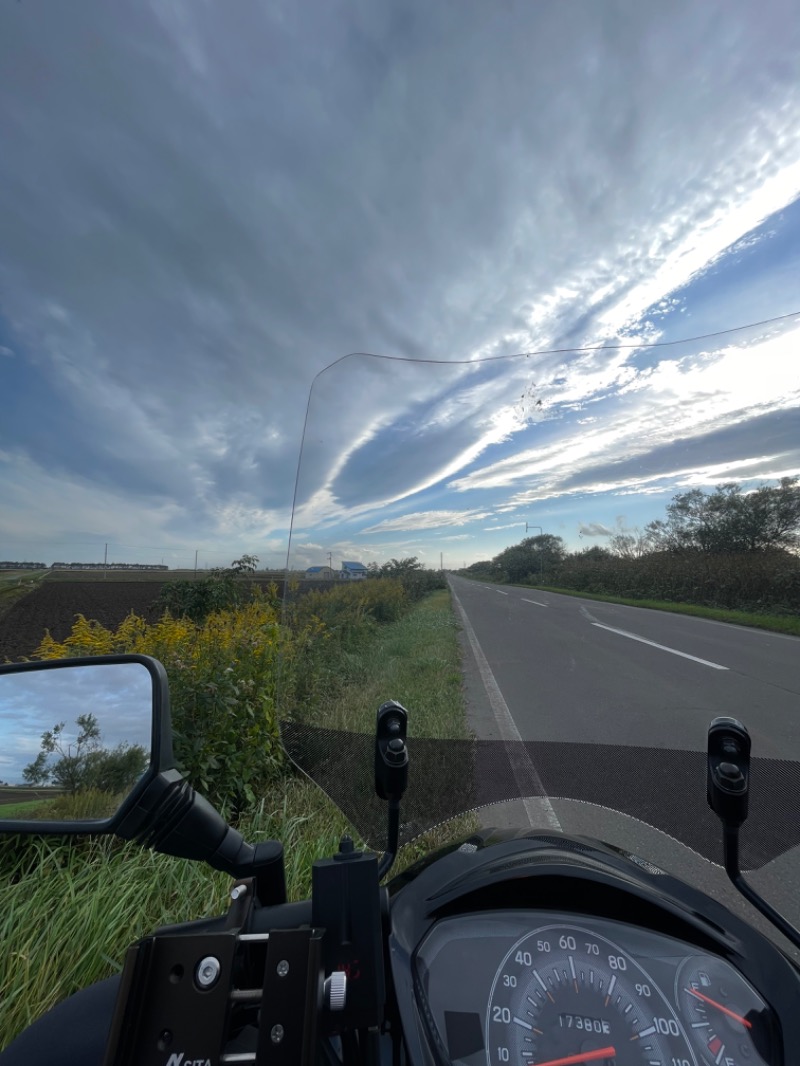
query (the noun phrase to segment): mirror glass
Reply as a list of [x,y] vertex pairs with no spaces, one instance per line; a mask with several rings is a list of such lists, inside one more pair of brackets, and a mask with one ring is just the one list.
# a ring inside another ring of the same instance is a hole
[[0,675],[0,821],[104,821],[114,815],[149,766],[151,755],[153,683],[148,669],[139,662],[76,665]]

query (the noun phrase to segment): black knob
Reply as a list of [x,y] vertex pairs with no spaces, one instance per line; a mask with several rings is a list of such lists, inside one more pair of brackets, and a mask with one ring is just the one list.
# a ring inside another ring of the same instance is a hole
[[402,764],[405,758],[406,747],[404,741],[399,738],[394,738],[387,744],[386,755],[386,759],[390,764],[398,765]]

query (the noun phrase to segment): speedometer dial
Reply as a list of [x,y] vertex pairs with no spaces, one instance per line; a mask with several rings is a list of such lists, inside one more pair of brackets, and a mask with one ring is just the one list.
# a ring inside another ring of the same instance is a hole
[[560,924],[540,927],[516,942],[502,961],[492,984],[486,1019],[487,1063],[491,1066],[507,1063],[521,1066],[697,1066],[681,1024],[651,977],[621,947],[592,931],[576,925]]

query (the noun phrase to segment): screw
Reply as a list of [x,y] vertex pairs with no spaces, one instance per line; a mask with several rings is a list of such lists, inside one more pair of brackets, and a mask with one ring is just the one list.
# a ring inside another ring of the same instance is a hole
[[280,1024],[276,1024],[271,1031],[271,1039],[274,1044],[280,1044],[284,1037],[284,1027]]
[[288,974],[289,970],[289,964],[287,960],[281,960],[277,966],[277,973],[279,977],[284,977]]
[[215,984],[219,977],[221,970],[221,966],[219,960],[215,957],[211,956],[207,956],[200,961],[197,966],[195,975],[195,979],[198,986],[203,989],[209,989]]

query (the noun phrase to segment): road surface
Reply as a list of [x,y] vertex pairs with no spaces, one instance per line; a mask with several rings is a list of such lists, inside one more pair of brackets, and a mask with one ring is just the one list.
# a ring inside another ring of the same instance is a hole
[[[705,802],[705,753],[708,725],[715,716],[730,715],[746,723],[752,739],[754,761],[750,819],[742,832],[743,856],[755,857],[752,882],[795,922],[800,922],[800,846],[775,859],[786,839],[800,840],[800,639],[691,617],[560,595],[522,587],[490,585],[451,576],[450,583],[462,629],[470,722],[478,738],[505,742],[523,757],[507,776],[509,793],[524,779],[528,803],[486,810],[484,823],[549,825],[623,844],[720,897],[751,918],[752,911],[735,893],[729,895],[724,874],[708,857],[722,858],[717,825]],[[608,809],[636,811],[639,817],[692,841],[695,850],[681,848],[640,821]],[[487,797],[494,799],[497,788],[487,782]]]

